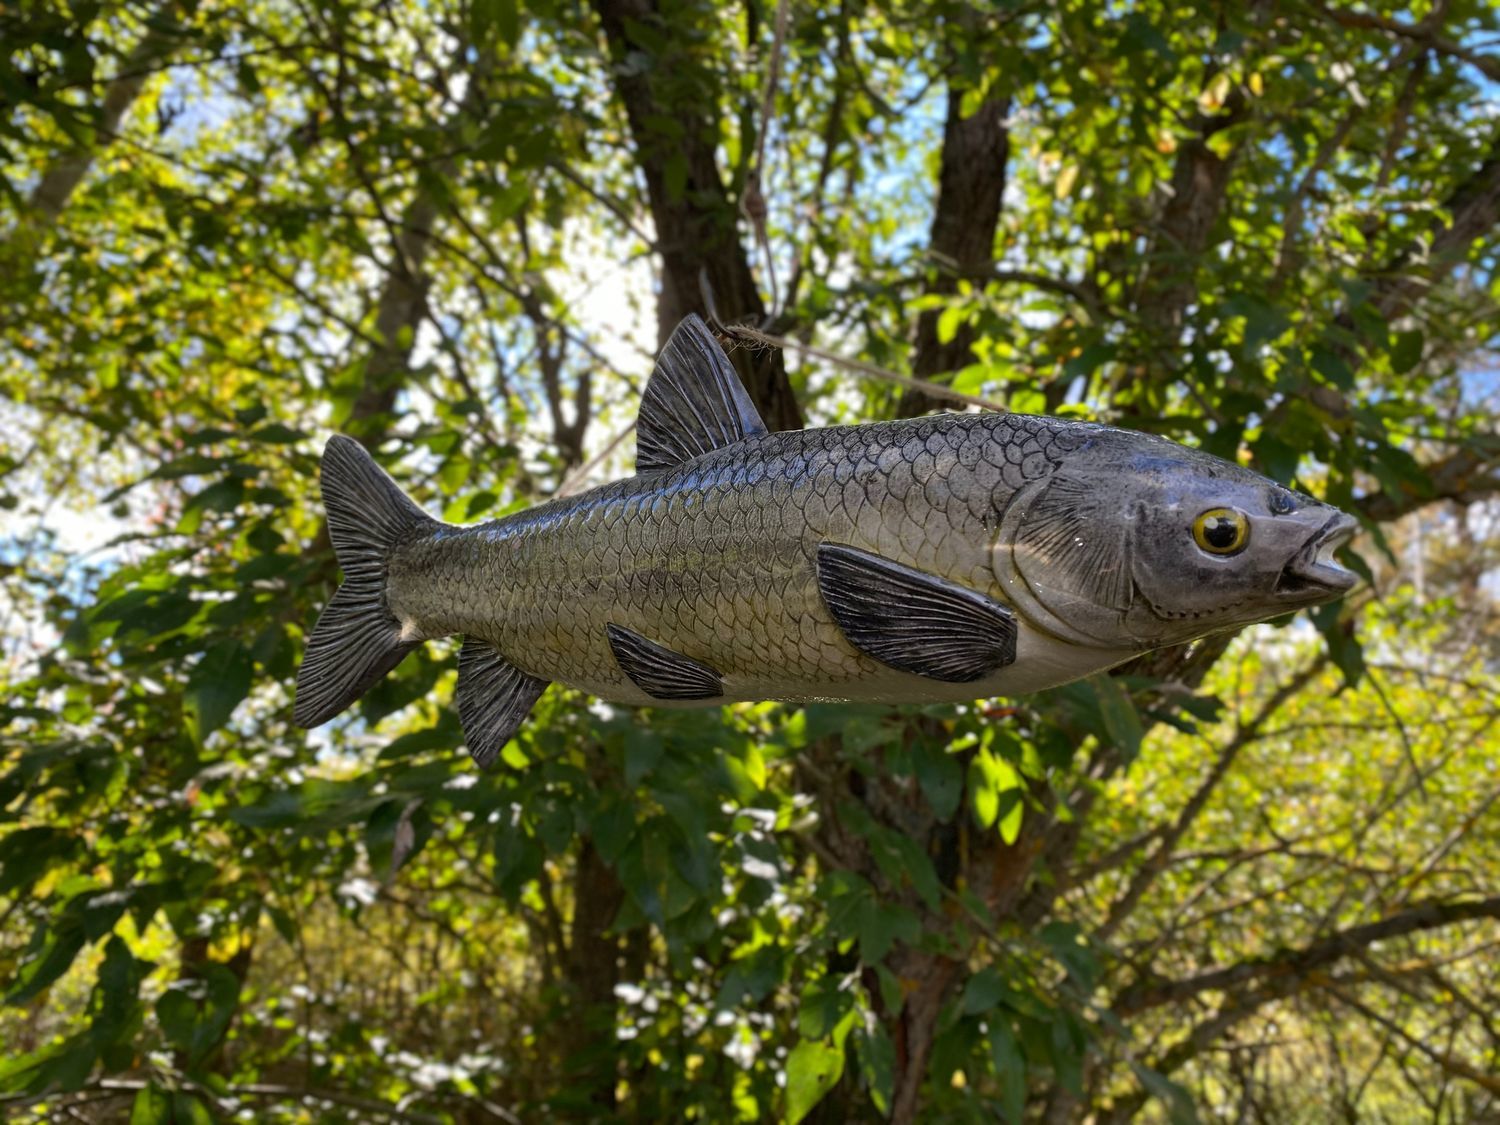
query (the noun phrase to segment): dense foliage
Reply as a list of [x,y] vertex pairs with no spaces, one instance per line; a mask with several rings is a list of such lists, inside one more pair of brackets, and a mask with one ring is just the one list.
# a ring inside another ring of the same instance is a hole
[[[1027,1119],[1479,1120],[1500,1111],[1500,756],[1497,629],[1496,227],[1500,224],[1500,13],[1475,0],[1410,5],[898,2],[770,3],[261,0],[23,0],[0,11],[0,615],[0,1102],[9,1112],[90,1120]],[[429,645],[343,719],[311,735],[291,726],[291,689],[307,630],[338,580],[314,485],[323,436],[357,435],[435,515],[474,521],[629,470],[628,426],[659,339],[709,294],[723,323],[749,322],[799,347],[736,349],[735,363],[772,427],[882,418],[939,405],[869,365],[1026,410],[1111,420],[1231,456],[1357,513],[1363,586],[1340,607],[1170,651],[1044,696],[956,707],[742,706],[697,713],[627,711],[554,686],[493,771],[473,768],[451,709],[454,652]]]

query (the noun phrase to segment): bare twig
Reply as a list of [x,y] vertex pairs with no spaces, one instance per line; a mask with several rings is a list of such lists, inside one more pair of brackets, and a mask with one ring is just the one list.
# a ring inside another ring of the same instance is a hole
[[626,437],[635,430],[637,424],[633,421],[613,436],[606,446],[562,481],[554,494],[555,498],[563,498],[574,494],[583,488],[592,472],[619,447]]
[[1500,894],[1481,899],[1452,901],[1430,901],[1378,921],[1338,931],[1304,947],[1283,951],[1175,981],[1140,986],[1123,992],[1114,1007],[1115,1014],[1123,1016],[1187,999],[1209,991],[1231,989],[1239,985],[1279,977],[1304,975],[1379,941],[1479,918],[1500,918]]
[[1006,407],[991,400],[962,393],[942,385],[910,378],[866,362],[847,358],[819,347],[786,337],[774,335],[741,325],[720,325],[722,332],[736,341],[755,345],[796,350],[824,361],[875,378],[890,382],[910,390],[1001,413],[1009,412]]

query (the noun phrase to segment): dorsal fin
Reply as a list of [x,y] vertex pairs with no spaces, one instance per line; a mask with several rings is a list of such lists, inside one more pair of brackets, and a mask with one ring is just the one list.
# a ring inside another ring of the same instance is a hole
[[666,468],[746,438],[769,432],[716,339],[696,313],[683,318],[662,350],[643,395],[637,426],[637,470],[644,471]]

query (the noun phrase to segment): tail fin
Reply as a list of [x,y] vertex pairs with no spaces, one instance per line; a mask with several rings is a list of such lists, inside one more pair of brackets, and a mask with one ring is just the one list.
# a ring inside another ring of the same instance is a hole
[[294,723],[313,728],[340,713],[401,662],[422,641],[403,639],[401,623],[388,611],[386,596],[387,559],[394,548],[426,529],[440,526],[410,500],[358,442],[336,434],[325,447],[320,476],[330,535],[345,579],[319,618],[307,646],[297,678]]

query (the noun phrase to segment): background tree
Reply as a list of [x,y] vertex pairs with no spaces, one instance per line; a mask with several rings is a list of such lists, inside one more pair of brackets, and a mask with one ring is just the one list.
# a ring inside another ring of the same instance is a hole
[[[1411,6],[1079,4],[852,3],[727,8],[689,0],[550,3],[25,4],[0,18],[4,240],[0,253],[0,563],[7,628],[0,715],[1,1098],[12,1113],[143,1119],[917,1118],[1360,1117],[1476,1119],[1495,1111],[1498,1059],[1495,526],[1494,231],[1500,217],[1494,9],[1474,2]],[[656,345],[709,296],[752,396],[774,428],[930,410],[934,396],[870,374],[872,365],[1021,409],[1116,421],[1240,459],[1361,514],[1367,589],[1306,620],[1203,641],[1041,697],[964,707],[739,706],[702,714],[622,711],[555,687],[494,771],[478,773],[458,750],[450,652],[422,651],[345,719],[311,736],[290,726],[291,685],[306,631],[337,579],[313,484],[323,434],[354,432],[433,510],[456,522],[490,517],[628,469],[627,430]],[[735,332],[744,322],[798,345],[782,353]]]

